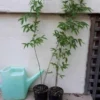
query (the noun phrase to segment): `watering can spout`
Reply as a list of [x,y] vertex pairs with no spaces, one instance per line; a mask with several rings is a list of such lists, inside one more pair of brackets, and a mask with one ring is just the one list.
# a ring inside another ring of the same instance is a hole
[[27,80],[27,88],[29,88],[32,83],[41,75],[43,75],[41,74],[45,71],[43,70],[40,71],[33,76]]

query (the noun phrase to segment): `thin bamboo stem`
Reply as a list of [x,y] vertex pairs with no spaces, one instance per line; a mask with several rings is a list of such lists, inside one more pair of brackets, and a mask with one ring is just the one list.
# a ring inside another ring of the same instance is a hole
[[[48,69],[47,67],[46,73],[44,77],[43,83],[45,84],[45,83],[47,76],[50,66],[51,62],[53,58],[53,53],[49,62]],[[57,43],[56,48],[57,50],[58,45]]]
[[36,50],[35,45],[34,48],[35,54],[39,68],[40,74],[40,79],[42,85],[42,80],[41,69],[39,60]]

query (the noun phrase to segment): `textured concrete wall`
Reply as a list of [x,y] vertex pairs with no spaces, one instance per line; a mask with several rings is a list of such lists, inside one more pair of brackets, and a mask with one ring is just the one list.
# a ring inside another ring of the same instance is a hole
[[[30,0],[9,0],[9,3],[8,0],[1,0],[0,3],[0,11],[3,12],[1,11],[6,12],[6,11],[9,12],[25,12],[29,11],[29,5],[28,5]],[[62,9],[61,1],[63,0],[43,0],[44,4],[44,8],[43,8],[42,12],[49,13],[61,13],[62,12],[61,7]],[[100,6],[99,8],[100,4],[100,0],[84,0],[87,4],[88,6],[92,8],[92,13],[100,13]]]
[[[24,49],[22,43],[29,41],[32,35],[32,33],[23,33],[20,23],[18,21],[21,15],[19,14],[0,14],[0,69],[5,68],[3,67],[14,66],[25,67],[27,71],[29,76],[30,76],[38,72],[38,67],[36,59],[34,53],[34,49],[30,48],[26,49]],[[79,36],[78,37],[82,38],[85,44],[81,47],[77,47],[79,48],[75,51],[75,50],[72,51],[72,55],[69,59],[69,63],[70,65],[68,69],[63,73],[63,74],[67,75],[63,78],[65,79],[59,79],[59,81],[58,85],[64,88],[65,93],[82,93],[84,92],[85,78],[86,67],[88,48],[89,39],[90,29],[90,20],[88,16],[81,16],[77,19],[82,20],[83,20],[89,24],[89,27],[81,31]],[[48,39],[48,40],[45,41],[44,44],[37,48],[37,51],[42,69],[46,70],[50,60],[51,56],[51,52],[50,48],[55,47],[55,38],[53,37],[53,33],[54,29],[56,29],[58,22],[63,20],[57,15],[42,15],[40,19],[41,19],[41,23],[39,27],[39,33],[41,34],[45,34]],[[46,84],[49,86],[53,86],[54,84],[55,75],[53,74],[47,76]],[[34,84],[40,83],[40,78],[39,80]],[[52,68],[51,66],[50,71]]]

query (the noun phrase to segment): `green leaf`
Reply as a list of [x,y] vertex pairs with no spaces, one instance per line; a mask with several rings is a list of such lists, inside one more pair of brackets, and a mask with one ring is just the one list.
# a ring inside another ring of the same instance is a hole
[[78,39],[78,42],[81,47],[83,43],[82,39]]
[[19,18],[21,19],[17,20],[21,22],[21,26],[24,22],[23,18]]
[[29,32],[30,28],[30,24],[27,24],[22,26],[23,30],[23,32]]
[[57,74],[61,77],[59,78],[63,78],[65,75]]
[[26,48],[26,43],[21,43],[25,46],[23,47]]
[[25,49],[27,47],[28,49],[29,43],[22,43],[24,46]]
[[50,71],[46,73],[51,74],[54,72]]
[[80,0],[80,4],[84,3],[83,2],[83,0]]
[[57,51],[56,48],[51,48],[52,51],[56,52]]
[[44,34],[43,36],[40,37],[43,39],[47,39]]
[[52,65],[58,70],[59,70],[59,66],[55,63],[51,62]]

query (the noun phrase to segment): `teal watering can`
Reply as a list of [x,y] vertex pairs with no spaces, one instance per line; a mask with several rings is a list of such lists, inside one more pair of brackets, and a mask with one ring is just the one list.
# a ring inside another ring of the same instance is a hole
[[30,78],[28,78],[26,73],[25,68],[21,67],[9,67],[7,68],[6,68],[0,71],[1,75],[1,79],[2,79],[0,87],[1,89],[2,95],[4,99],[5,100],[24,100],[26,97],[28,90],[30,86],[43,72],[43,70],[42,70]]

